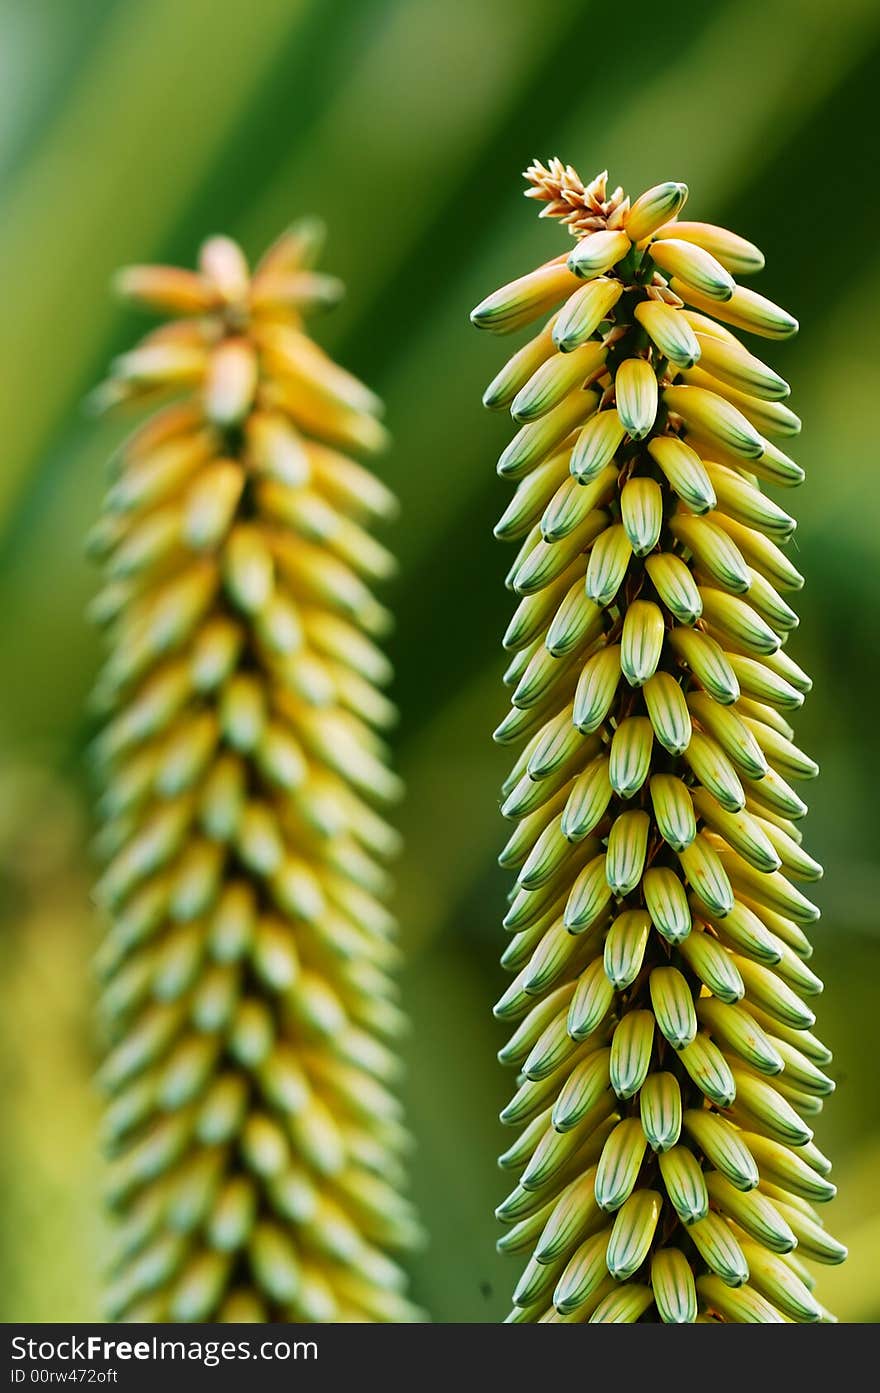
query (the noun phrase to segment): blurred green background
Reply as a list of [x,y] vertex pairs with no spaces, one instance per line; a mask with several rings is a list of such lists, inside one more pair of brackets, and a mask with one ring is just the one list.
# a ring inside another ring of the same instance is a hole
[[827,981],[819,1025],[834,1049],[839,1090],[817,1132],[841,1190],[829,1217],[853,1256],[823,1279],[821,1295],[847,1321],[880,1318],[880,1091],[877,1086],[878,727],[880,551],[875,415],[880,338],[880,186],[868,151],[880,78],[880,6],[866,0],[723,0],[610,7],[598,0],[0,0],[1,380],[5,406],[0,484],[0,1066],[5,1134],[0,1145],[0,1320],[96,1318],[102,1247],[88,1008],[95,927],[89,911],[82,712],[99,653],[82,615],[95,582],[81,552],[120,425],[89,422],[79,401],[140,325],[113,305],[107,283],[120,262],[165,259],[191,265],[201,236],[226,229],[254,255],[296,214],[318,212],[331,228],[325,265],[348,282],[346,303],[315,328],[323,343],[385,396],[395,445],[379,469],[401,496],[403,515],[390,540],[403,563],[395,591],[399,766],[408,783],[398,904],[408,956],[409,1112],[419,1142],[414,1189],[433,1241],[413,1263],[416,1294],[438,1320],[495,1320],[505,1312],[514,1268],[495,1256],[493,1208],[505,1190],[493,1159],[503,1143],[496,1115],[509,1083],[494,1058],[503,1038],[489,1011],[501,989],[499,921],[506,883],[493,861],[505,838],[495,796],[506,762],[489,737],[504,709],[499,641],[511,605],[501,583],[509,558],[490,533],[507,494],[493,467],[511,425],[481,411],[480,390],[499,367],[504,346],[469,329],[466,312],[488,290],[563,249],[567,238],[522,200],[520,172],[531,157],[558,154],[589,177],[603,166],[633,194],[664,178],[690,183],[689,215],[725,223],[761,244],[768,259],[759,287],[800,316],[801,336],[769,355],[791,381],[806,428],[797,456],[809,475],[798,497],[797,564],[808,576],[794,652],[816,679],[798,730],[823,767],[809,826],[809,847],[827,866],[814,962]]

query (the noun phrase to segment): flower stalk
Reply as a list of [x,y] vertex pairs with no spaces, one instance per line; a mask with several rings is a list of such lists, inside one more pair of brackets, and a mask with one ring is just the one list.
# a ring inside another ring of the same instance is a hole
[[403,1188],[408,1141],[396,1092],[401,1017],[394,974],[397,960],[386,863],[398,844],[384,813],[399,792],[383,736],[395,713],[383,691],[391,670],[378,644],[390,618],[370,589],[392,573],[393,559],[368,528],[394,514],[392,495],[350,454],[377,451],[386,440],[375,395],[323,353],[304,330],[305,317],[339,298],[339,282],[314,270],[320,229],[305,223],[283,234],[252,272],[237,244],[221,236],[204,243],[196,271],[153,266],[127,268],[117,282],[127,300],[169,319],[116,361],[94,404],[156,408],[120,448],[91,548],[104,573],[93,611],[106,634],[107,657],[94,697],[104,725],[93,750],[101,788],[99,850],[105,865],[96,895],[110,922],[98,957],[107,1048],[102,1070],[110,1202],[121,1218],[107,1306],[113,1320],[400,1321],[415,1317],[393,1250],[410,1245],[418,1231]]
[[797,485],[804,472],[776,443],[800,431],[785,381],[732,332],[784,340],[798,329],[792,315],[737,281],[765,264],[756,246],[723,228],[680,219],[688,188],[674,181],[650,189],[632,204],[601,175],[586,187],[574,170],[556,160],[528,168],[528,194],[575,236],[573,249],[489,296],[471,314],[476,327],[503,334],[551,316],[492,381],[483,402],[509,411],[520,430],[501,455],[497,472],[517,485],[495,535],[521,544],[507,582],[519,602],[504,639],[512,705],[495,738],[521,747],[504,789],[503,813],[516,824],[500,859],[516,876],[504,925],[510,937],[501,962],[514,977],[494,1011],[514,1031],[498,1057],[518,1070],[517,1089],[501,1115],[520,1135],[500,1160],[516,1184],[497,1212],[507,1230],[498,1247],[527,1259],[508,1319],[515,1322],[765,1322],[826,1320],[810,1264],[842,1261],[846,1251],[824,1230],[817,1206],[834,1195],[829,1162],[813,1141],[813,1121],[831,1090],[830,1053],[812,1032],[817,979],[806,930],[820,913],[796,883],[817,881],[822,870],[802,846],[800,783],[818,770],[794,742],[790,720],[811,684],[787,648],[797,619],[788,598],[804,583],[785,550],[796,523],[763,487]]

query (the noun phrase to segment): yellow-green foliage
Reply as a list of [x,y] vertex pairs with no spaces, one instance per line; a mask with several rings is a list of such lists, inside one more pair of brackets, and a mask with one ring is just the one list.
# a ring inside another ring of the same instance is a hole
[[413,1316],[402,1271],[387,1253],[413,1239],[415,1222],[401,1191],[407,1138],[395,1092],[401,1019],[393,973],[397,959],[385,864],[397,841],[382,812],[399,790],[381,733],[394,714],[381,689],[391,673],[378,644],[389,617],[369,589],[392,571],[391,557],[365,528],[394,512],[389,492],[347,452],[374,451],[385,439],[374,394],[327,358],[303,330],[305,314],[337,299],[338,283],[312,269],[318,230],[305,224],[282,236],[251,274],[240,248],[223,237],[204,243],[197,271],[133,266],[120,275],[120,289],[137,304],[173,317],[115,362],[97,404],[163,403],[120,449],[92,545],[105,574],[94,612],[106,631],[108,655],[95,695],[105,723],[94,750],[102,788],[100,850],[106,864],[97,894],[111,921],[99,956],[108,1046],[102,1072],[111,1203],[122,1217],[108,1305],[114,1319],[407,1320]]
[[601,175],[586,188],[572,168],[555,161],[528,170],[529,194],[570,226],[575,247],[491,296],[472,313],[477,326],[501,334],[553,314],[500,372],[483,397],[489,408],[508,408],[520,428],[497,468],[518,487],[495,533],[522,543],[507,582],[520,601],[505,637],[513,705],[495,738],[523,746],[504,789],[503,813],[518,823],[500,859],[517,874],[505,925],[511,937],[502,962],[515,976],[495,1010],[515,1031],[499,1056],[520,1071],[516,1091],[501,1118],[522,1131],[500,1161],[518,1180],[497,1214],[510,1228],[499,1246],[530,1257],[514,1293],[513,1321],[813,1321],[828,1317],[814,1293],[809,1262],[838,1262],[846,1253],[824,1230],[814,1206],[835,1194],[810,1125],[833,1087],[809,1002],[819,990],[804,929],[819,912],[792,882],[817,880],[821,867],[802,849],[799,822],[807,808],[792,784],[816,774],[814,762],[794,745],[788,719],[811,685],[784,645],[798,621],[786,597],[803,582],[785,550],[795,522],[761,487],[796,485],[803,472],[771,439],[797,434],[801,423],[784,402],[789,387],[725,326],[780,340],[798,328],[791,315],[734,280],[763,268],[758,248],[720,227],[680,219],[687,186],[663,183],[631,203]]

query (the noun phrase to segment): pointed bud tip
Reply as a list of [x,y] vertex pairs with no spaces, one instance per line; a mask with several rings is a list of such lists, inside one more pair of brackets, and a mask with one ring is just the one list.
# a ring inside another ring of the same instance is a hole
[[129,266],[125,266],[117,269],[110,277],[110,285],[111,293],[116,297],[124,300],[128,297],[131,278],[135,268]]
[[470,311],[469,318],[472,325],[479,329],[486,329],[490,327],[497,308],[493,303],[495,296],[489,296],[480,302]]

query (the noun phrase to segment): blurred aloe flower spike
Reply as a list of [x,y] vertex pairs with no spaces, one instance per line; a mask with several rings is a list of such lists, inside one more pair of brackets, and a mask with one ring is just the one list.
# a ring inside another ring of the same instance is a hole
[[806,928],[820,913],[794,882],[816,881],[822,870],[803,848],[799,823],[807,809],[794,785],[817,772],[787,722],[811,685],[784,645],[798,620],[785,597],[803,582],[783,548],[796,523],[761,487],[798,483],[803,471],[767,437],[796,434],[801,422],[781,401],[789,387],[725,326],[782,339],[798,328],[790,314],[733,280],[763,267],[761,252],[743,238],[707,223],[676,221],[689,192],[679,181],[659,184],[631,202],[602,175],[586,186],[570,165],[530,166],[527,193],[576,237],[574,248],[489,296],[471,314],[476,326],[500,333],[552,316],[498,374],[483,400],[523,424],[498,466],[517,486],[495,535],[521,543],[507,583],[520,602],[505,636],[513,704],[495,739],[522,747],[504,788],[503,814],[518,823],[500,859],[516,876],[504,925],[511,937],[502,964],[516,975],[494,1010],[515,1032],[498,1056],[520,1072],[502,1121],[526,1129],[500,1160],[517,1184],[496,1213],[511,1228],[498,1247],[531,1257],[515,1291],[510,1322],[828,1321],[807,1262],[842,1262],[846,1251],[824,1230],[815,1205],[836,1193],[811,1127],[833,1085],[810,1003],[823,986],[810,967]]
[[148,266],[123,270],[117,284],[128,300],[171,318],[116,361],[94,404],[157,407],[120,449],[91,548],[104,570],[94,615],[106,632],[107,657],[94,698],[103,726],[93,749],[101,788],[98,845],[104,868],[96,896],[110,923],[99,955],[107,1049],[102,1071],[110,1201],[122,1220],[109,1294],[109,1316],[133,1320],[404,1321],[417,1317],[392,1251],[414,1242],[419,1232],[403,1188],[408,1138],[396,1093],[402,1016],[397,1003],[395,925],[385,904],[397,838],[384,816],[400,790],[382,736],[395,714],[382,689],[391,671],[378,643],[390,619],[370,589],[393,573],[393,559],[368,528],[395,513],[392,495],[351,454],[376,451],[386,440],[375,395],[323,353],[304,330],[306,315],[338,299],[338,282],[312,269],[321,229],[307,223],[287,231],[251,273],[240,247],[220,236],[203,244],[197,271]]

